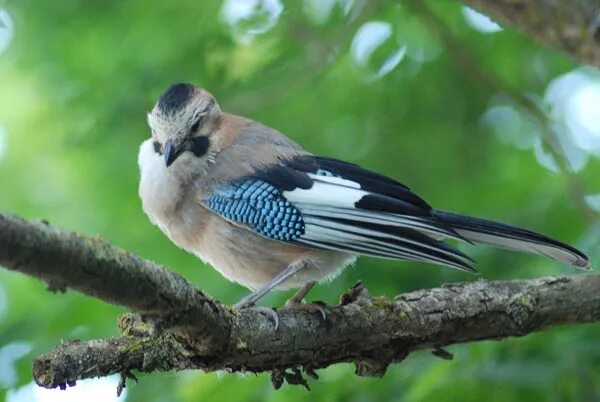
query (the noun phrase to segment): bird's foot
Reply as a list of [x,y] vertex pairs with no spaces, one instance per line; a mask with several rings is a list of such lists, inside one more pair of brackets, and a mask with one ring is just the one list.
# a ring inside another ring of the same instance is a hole
[[[302,303],[303,299],[310,290],[314,286],[316,282],[308,282],[294,294],[279,311],[306,311],[319,313],[323,320],[326,320],[327,316],[326,305],[322,302],[315,302],[306,304]],[[242,299],[233,306],[238,310],[251,309],[265,316],[271,320],[277,330],[279,326],[279,317],[276,310],[269,307],[257,306],[256,303],[263,295],[273,287],[269,285],[255,291]]]
[[273,324],[276,331],[279,326],[279,318],[276,311],[272,307],[261,306],[255,305],[255,302],[251,300],[245,300],[248,298],[244,298],[234,305],[234,308],[241,310],[252,310],[256,312],[261,314],[269,319]]
[[312,313],[318,313],[322,318],[324,322],[327,318],[327,314],[326,305],[324,302],[317,301],[309,303],[303,303],[292,298],[291,297],[280,311],[308,311]]
[[317,282],[308,282],[301,288],[287,301],[285,305],[280,311],[303,311],[301,310],[308,311],[314,313],[319,313],[325,322],[327,317],[326,304],[322,302],[317,301],[310,303],[305,304],[302,302],[304,298],[308,293],[314,286]]

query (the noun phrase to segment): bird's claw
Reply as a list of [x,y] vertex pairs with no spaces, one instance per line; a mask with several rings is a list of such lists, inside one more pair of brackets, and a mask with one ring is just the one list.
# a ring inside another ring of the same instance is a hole
[[258,306],[252,303],[244,302],[246,301],[242,300],[233,306],[239,310],[252,310],[256,312],[261,314],[269,319],[273,324],[276,331],[279,326],[279,318],[276,311],[272,308],[263,306]]
[[327,315],[326,307],[325,303],[316,301],[317,302],[307,303],[305,304],[291,299],[286,302],[285,306],[280,311],[290,311],[297,310],[295,311],[303,310],[315,313],[319,313],[323,320],[326,321]]
[[[278,311],[290,312],[297,311],[308,311],[312,313],[318,313],[323,320],[326,321],[327,315],[326,305],[321,302],[316,302],[304,304],[293,300],[288,300],[283,308]],[[268,318],[273,324],[275,330],[278,330],[280,321],[276,310],[270,307],[263,306],[259,306],[246,302],[243,300],[233,306],[239,310],[252,310]]]

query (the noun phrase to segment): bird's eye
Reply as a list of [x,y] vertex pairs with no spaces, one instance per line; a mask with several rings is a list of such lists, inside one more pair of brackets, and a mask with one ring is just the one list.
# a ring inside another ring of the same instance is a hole
[[208,137],[204,136],[199,136],[191,139],[192,148],[191,150],[194,154],[196,157],[200,157],[206,154],[207,151],[209,147],[209,141]]
[[200,118],[198,118],[192,126],[191,128],[191,132],[194,133],[198,130],[200,123]]
[[155,153],[160,154],[158,155],[163,155],[162,145],[157,141],[153,141],[153,146]]

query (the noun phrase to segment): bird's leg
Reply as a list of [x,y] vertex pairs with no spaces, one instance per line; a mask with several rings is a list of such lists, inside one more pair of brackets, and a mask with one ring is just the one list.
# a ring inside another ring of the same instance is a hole
[[[242,309],[254,307],[255,310],[268,316],[273,320],[276,329],[279,327],[279,319],[276,312],[271,308],[259,306],[255,306],[255,303],[270,291],[279,285],[304,267],[304,264],[295,264],[287,267],[279,273],[269,282],[242,299],[234,305],[235,308]],[[308,292],[309,288],[306,292]]]
[[235,305],[236,308],[241,309],[249,307],[254,306],[256,302],[273,289],[279,285],[287,279],[303,268],[303,264],[295,264],[289,266],[279,273],[269,282],[242,299],[237,303]]
[[311,281],[306,284],[295,293],[286,303],[286,305],[289,303],[301,303],[304,298],[308,293],[315,285],[317,281]]
[[326,311],[324,305],[318,302],[306,304],[302,304],[302,301],[309,291],[313,288],[316,283],[315,281],[311,281],[306,284],[301,288],[287,301],[285,305],[284,310],[302,309],[307,309],[311,311],[317,312],[321,315],[324,320],[326,319]]

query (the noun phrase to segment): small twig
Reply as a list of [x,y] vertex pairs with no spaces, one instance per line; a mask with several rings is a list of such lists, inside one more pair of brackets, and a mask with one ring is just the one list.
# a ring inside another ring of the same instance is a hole
[[433,355],[438,357],[444,360],[453,360],[454,357],[453,354],[440,347],[436,347],[432,352]]
[[117,388],[117,397],[121,396],[122,392],[126,387],[126,383],[127,379],[132,379],[135,383],[139,383],[137,377],[127,370],[120,373],[120,379]]

